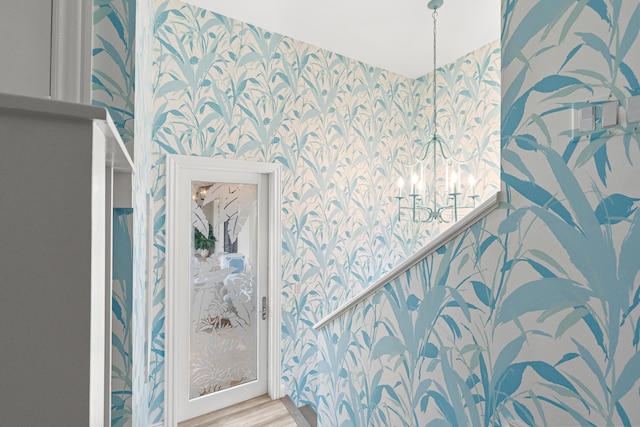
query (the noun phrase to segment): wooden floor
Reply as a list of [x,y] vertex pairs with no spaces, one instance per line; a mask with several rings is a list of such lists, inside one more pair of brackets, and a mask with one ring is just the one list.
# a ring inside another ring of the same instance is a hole
[[298,425],[287,408],[281,400],[271,400],[268,395],[264,395],[221,410],[179,423],[178,427],[255,427],[259,426],[280,427],[297,427]]

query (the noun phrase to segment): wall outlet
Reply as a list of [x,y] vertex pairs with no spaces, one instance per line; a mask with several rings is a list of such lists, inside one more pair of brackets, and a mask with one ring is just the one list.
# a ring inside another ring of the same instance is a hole
[[583,108],[579,110],[579,132],[587,132],[595,130],[596,114],[595,110],[595,106],[589,106]]
[[629,97],[627,99],[627,123],[635,123],[640,122],[640,94],[635,96]]
[[602,122],[602,128],[614,126],[618,124],[618,109],[619,105],[618,101],[607,102],[602,104],[601,108]]

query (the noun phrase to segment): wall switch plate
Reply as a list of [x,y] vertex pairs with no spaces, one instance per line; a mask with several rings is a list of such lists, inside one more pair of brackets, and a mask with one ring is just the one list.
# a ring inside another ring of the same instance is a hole
[[635,96],[629,97],[627,99],[627,123],[635,123],[640,122],[640,94]]
[[580,109],[579,114],[579,132],[587,132],[595,130],[595,106],[584,107],[584,108]]
[[619,105],[618,101],[605,102],[607,103],[602,104],[601,108],[602,120],[602,128],[614,126],[618,124],[618,105]]

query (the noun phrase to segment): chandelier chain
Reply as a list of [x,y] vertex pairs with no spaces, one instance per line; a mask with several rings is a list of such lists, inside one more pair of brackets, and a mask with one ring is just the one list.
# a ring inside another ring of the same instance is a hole
[[437,91],[436,84],[436,63],[437,65],[436,58],[437,34],[436,28],[437,16],[437,9],[434,9],[432,14],[433,18],[433,108],[434,106],[433,118],[434,140],[437,134],[437,100],[436,95]]

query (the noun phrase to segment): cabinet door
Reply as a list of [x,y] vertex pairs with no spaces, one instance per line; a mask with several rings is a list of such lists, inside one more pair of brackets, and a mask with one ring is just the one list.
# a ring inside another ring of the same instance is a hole
[[0,92],[39,97],[46,97],[50,96],[51,54],[52,0],[31,0],[27,1],[5,0],[0,0],[0,59]]

